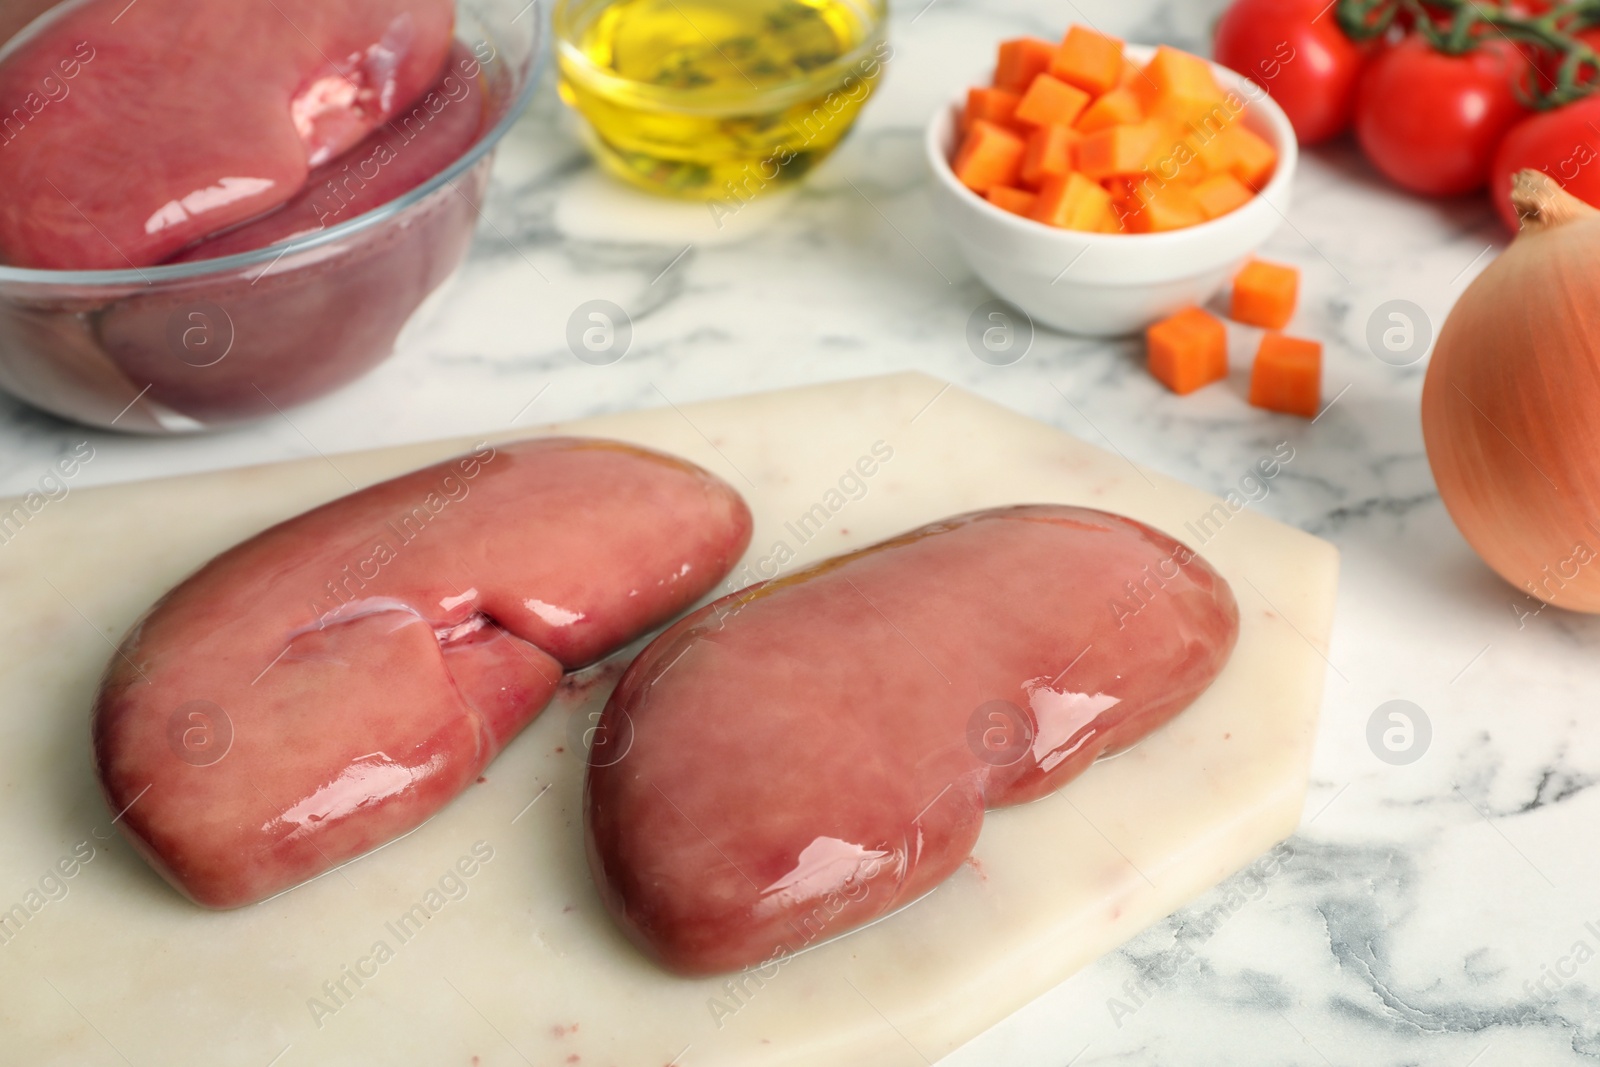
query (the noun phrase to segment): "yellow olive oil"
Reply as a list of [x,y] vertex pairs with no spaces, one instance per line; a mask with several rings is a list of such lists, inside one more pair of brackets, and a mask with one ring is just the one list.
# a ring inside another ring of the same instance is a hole
[[796,179],[832,151],[848,130],[876,84],[889,51],[883,36],[884,0],[571,0],[556,12],[562,98],[587,120],[593,148],[604,166],[632,182],[662,192],[726,202],[730,210],[764,190]]

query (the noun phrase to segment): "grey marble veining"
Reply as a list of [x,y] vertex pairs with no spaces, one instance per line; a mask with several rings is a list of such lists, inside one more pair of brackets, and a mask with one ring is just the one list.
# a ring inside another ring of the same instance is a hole
[[[1264,254],[1303,268],[1303,300],[1293,331],[1325,341],[1327,411],[1313,424],[1252,410],[1243,400],[1255,331],[1235,329],[1232,379],[1188,398],[1173,397],[1145,375],[1137,343],[1088,342],[1040,331],[1026,359],[1005,369],[978,362],[964,344],[967,316],[989,297],[931,217],[919,141],[929,113],[989,64],[994,42],[1020,32],[1052,34],[1077,17],[1130,39],[1202,48],[1218,3],[1089,0],[1058,5],[1020,0],[914,0],[896,4],[889,78],[840,152],[795,191],[750,205],[719,230],[703,205],[652,201],[617,187],[590,167],[551,91],[545,91],[502,150],[486,215],[468,266],[406,336],[399,354],[364,380],[282,419],[198,439],[142,440],[83,430],[0,398],[0,493],[27,491],[56,459],[87,439],[96,455],[72,484],[88,485],[340,451],[908,368],[923,369],[1215,493],[1227,493],[1260,457],[1287,442],[1295,455],[1254,508],[1336,542],[1345,562],[1311,797],[1301,828],[1270,875],[1246,872],[1098,963],[946,1061],[949,1067],[1144,1064],[1560,1065],[1600,1062],[1600,788],[1599,620],[1537,608],[1479,564],[1449,521],[1429,475],[1416,413],[1424,365],[1396,369],[1374,358],[1364,337],[1372,310],[1388,299],[1414,300],[1438,324],[1461,289],[1504,245],[1497,221],[1479,201],[1425,203],[1385,188],[1346,144],[1304,156],[1293,213]],[[600,368],[576,360],[564,340],[569,314],[591,298],[615,301],[633,318],[633,346],[623,362]],[[1384,763],[1368,744],[1368,719],[1394,699],[1413,701],[1432,725],[1427,752],[1408,766]]]

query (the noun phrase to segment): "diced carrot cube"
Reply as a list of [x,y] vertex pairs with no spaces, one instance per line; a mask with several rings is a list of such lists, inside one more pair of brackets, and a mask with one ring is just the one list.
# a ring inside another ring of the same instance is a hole
[[1147,160],[1145,170],[1165,183],[1196,184],[1209,174],[1208,168],[1199,160],[1188,139],[1182,133],[1160,120],[1146,120],[1145,125],[1157,128],[1158,136]]
[[1130,88],[1120,87],[1109,90],[1101,95],[1080,115],[1075,124],[1075,128],[1084,133],[1092,133],[1115,126],[1141,122],[1144,116],[1143,106],[1137,93]]
[[1102,182],[1112,196],[1114,216],[1119,232],[1140,232],[1141,226],[1140,214],[1143,208],[1143,203],[1137,193],[1137,179],[1130,177],[1119,176],[1106,179]]
[[1140,233],[1163,232],[1197,225],[1206,220],[1190,186],[1164,181],[1152,174],[1112,179],[1119,183],[1114,190],[1114,199],[1119,198],[1126,228],[1131,232]]
[[1024,92],[1038,75],[1047,71],[1057,52],[1057,46],[1040,38],[1024,37],[1005,41],[1000,45],[994,81],[995,87],[1020,94]]
[[1181,96],[1208,96],[1221,99],[1222,91],[1211,71],[1211,64],[1198,56],[1170,45],[1162,45],[1144,66],[1144,71],[1163,93],[1181,94]]
[[1220,134],[1218,138],[1227,140],[1226,152],[1228,160],[1227,169],[1244,184],[1258,191],[1263,188],[1274,172],[1277,162],[1277,152],[1268,142],[1244,126],[1237,124],[1229,127]]
[[1142,203],[1128,202],[1125,206],[1125,212],[1120,219],[1120,224],[1123,232],[1131,234],[1146,234],[1151,232],[1147,221],[1144,216],[1144,207]]
[[1223,108],[1226,114],[1226,95],[1217,83],[1208,61],[1167,46],[1161,46],[1144,69],[1151,98],[1146,110],[1178,123],[1187,123],[1212,113],[1214,109]]
[[1185,395],[1213,382],[1226,378],[1228,369],[1226,328],[1220,319],[1197,307],[1191,307],[1147,328],[1147,366],[1150,374],[1174,392]]
[[1083,179],[1084,189],[1073,224],[1069,228],[1084,232],[1115,233],[1120,231],[1109,193],[1098,183]]
[[1012,213],[1026,217],[1032,209],[1037,198],[1035,194],[1026,190],[1008,186],[994,186],[988,192],[985,197],[994,205]]
[[1150,232],[1164,232],[1194,226],[1206,221],[1206,217],[1191,189],[1183,184],[1169,184],[1153,191],[1144,198],[1144,209],[1141,214],[1142,225]]
[[1079,138],[1076,132],[1066,127],[1052,124],[1036,128],[1028,137],[1020,173],[1022,184],[1036,188],[1047,178],[1065,175],[1071,171],[1074,144]]
[[1204,132],[1193,132],[1186,142],[1194,152],[1201,167],[1207,175],[1222,173],[1231,173],[1233,140],[1221,134],[1212,134]]
[[1034,220],[1067,229],[1099,233],[1109,217],[1114,220],[1110,193],[1102,186],[1078,173],[1045,179],[1030,215]]
[[1206,219],[1213,219],[1232,212],[1251,200],[1255,194],[1232,174],[1224,172],[1206,178],[1194,186],[1193,194]]
[[960,130],[963,134],[971,128],[972,123],[978,120],[986,120],[1002,126],[1011,126],[1014,121],[1014,113],[1021,98],[1018,94],[991,88],[971,88],[968,93],[967,103],[962,115]]
[[1160,118],[1147,118],[1141,125],[1154,127],[1157,132],[1157,140],[1150,154],[1148,169],[1155,170],[1159,167],[1165,180],[1181,180],[1190,184],[1204,176],[1199,167],[1185,168],[1184,164],[1193,164],[1194,157],[1186,142],[1185,131]]
[[1249,397],[1251,405],[1278,412],[1312,418],[1317,415],[1320,407],[1322,346],[1318,342],[1288,337],[1275,331],[1263,336],[1253,367]]
[[1237,113],[1224,101],[1200,102],[1168,96],[1145,94],[1146,117],[1162,119],[1174,126],[1189,129],[1197,128],[1220,129],[1231,124]]
[[1193,117],[1182,124],[1191,140],[1200,141],[1214,138],[1230,127],[1238,123],[1247,113],[1247,109],[1242,106],[1235,108],[1230,104],[1225,104],[1204,114]]
[[1015,111],[1015,119],[1020,122],[1036,125],[1056,124],[1070,127],[1090,102],[1089,94],[1048,74],[1041,74],[1036,77],[1022,97]]
[[1158,153],[1162,140],[1160,127],[1149,123],[1111,127],[1085,136],[1078,144],[1076,152],[1076,167],[1087,176],[1097,179],[1142,172],[1150,165],[1152,155]]
[[1274,330],[1281,329],[1292,317],[1297,303],[1299,271],[1293,267],[1252,260],[1235,276],[1232,292],[1230,315],[1235,321]]
[[1026,144],[1019,135],[987,120],[976,120],[967,134],[952,164],[952,169],[959,180],[976,192],[983,193],[998,185],[1016,185]]
[[1074,228],[1089,232],[1115,233],[1120,231],[1110,193],[1101,184],[1084,178],[1082,182],[1083,192],[1079,195],[1080,203]]
[[1120,41],[1083,26],[1073,26],[1068,31],[1049,68],[1049,73],[1061,80],[1095,95],[1105,93],[1116,85],[1122,73],[1123,60],[1122,45]]

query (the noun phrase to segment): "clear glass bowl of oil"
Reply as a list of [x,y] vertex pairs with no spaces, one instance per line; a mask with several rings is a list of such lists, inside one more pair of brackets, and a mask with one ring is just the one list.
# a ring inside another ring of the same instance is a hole
[[886,0],[559,0],[553,12],[562,99],[583,117],[586,139],[600,163],[616,176],[653,191],[723,203],[729,212],[758,194],[795,181],[831,153],[851,127],[880,78],[890,50],[886,37]]

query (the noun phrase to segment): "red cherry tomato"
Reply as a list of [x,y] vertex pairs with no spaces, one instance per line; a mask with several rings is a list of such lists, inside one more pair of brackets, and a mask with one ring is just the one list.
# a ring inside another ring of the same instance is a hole
[[1236,0],[1218,23],[1214,45],[1216,61],[1259,83],[1283,109],[1294,126],[1300,144],[1311,145],[1332,138],[1349,127],[1364,51],[1344,35],[1327,0]]
[[1378,55],[1361,75],[1355,117],[1356,134],[1369,160],[1397,185],[1425,195],[1448,196],[1470,192],[1485,185],[1495,150],[1508,129],[1527,114],[1513,87],[1525,74],[1529,60],[1514,46],[1503,40],[1487,41],[1470,52],[1455,56],[1436,51],[1423,37],[1413,36]]
[[1555,110],[1536,114],[1513,127],[1503,140],[1493,160],[1491,190],[1496,207],[1507,226],[1515,231],[1521,223],[1510,201],[1511,177],[1520,169],[1531,168],[1547,172],[1575,196],[1593,205],[1600,206],[1600,96],[1591,96]]

